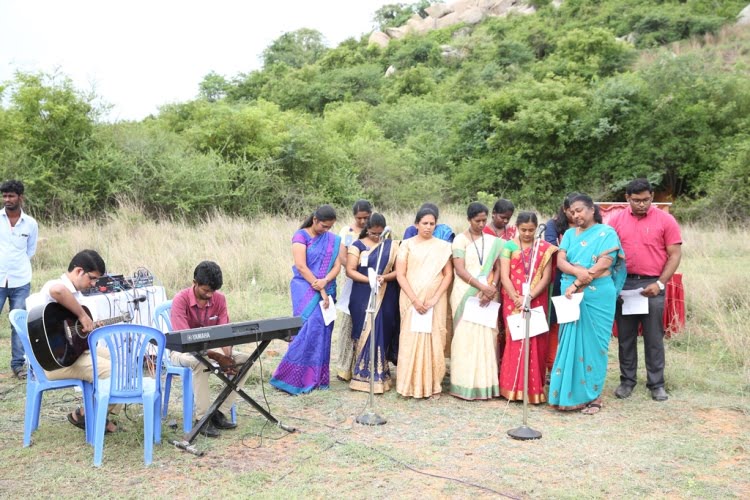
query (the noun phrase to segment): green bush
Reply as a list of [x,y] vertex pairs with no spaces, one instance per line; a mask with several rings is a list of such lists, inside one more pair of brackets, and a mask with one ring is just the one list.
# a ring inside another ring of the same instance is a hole
[[750,169],[750,136],[731,148],[727,156],[720,164],[707,189],[707,196],[699,206],[700,210],[699,217],[704,220],[740,223],[750,219]]

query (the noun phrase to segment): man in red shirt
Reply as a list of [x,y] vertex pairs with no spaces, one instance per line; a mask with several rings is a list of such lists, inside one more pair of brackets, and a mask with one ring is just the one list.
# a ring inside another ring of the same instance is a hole
[[[221,268],[215,262],[202,261],[194,270],[193,285],[177,293],[173,299],[170,317],[173,331],[226,324],[229,322],[225,296],[219,290],[223,283]],[[170,352],[169,357],[172,364],[191,368],[193,373],[193,384],[196,422],[203,418],[210,404],[208,374],[204,365],[189,353]],[[209,437],[219,437],[218,429],[234,429],[237,425],[226,418],[236,398],[236,393],[232,392],[200,432]],[[236,372],[236,365],[244,363],[248,358],[247,354],[233,351],[232,345],[218,349],[212,349],[207,352],[207,356],[214,361],[226,372],[232,374]],[[249,375],[249,371],[238,384],[241,388]]]
[[681,258],[681,236],[679,227],[673,216],[651,205],[653,198],[653,188],[646,179],[635,179],[629,183],[626,189],[626,198],[630,206],[613,217],[609,223],[616,231],[620,239],[626,257],[627,275],[624,290],[643,289],[641,295],[648,297],[648,314],[622,315],[622,299],[618,299],[616,318],[618,333],[620,374],[620,384],[615,391],[615,396],[622,399],[630,396],[637,382],[637,346],[638,326],[642,326],[647,376],[647,387],[655,401],[666,401],[668,396],[664,387],[664,369],[665,363],[663,317],[666,284],[678,268]]

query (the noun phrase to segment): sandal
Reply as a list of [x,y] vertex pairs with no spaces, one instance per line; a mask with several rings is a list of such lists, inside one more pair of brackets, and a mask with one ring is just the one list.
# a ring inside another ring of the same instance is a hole
[[[116,425],[108,419],[107,419],[105,423],[105,434],[111,434],[118,431],[120,429]],[[109,430],[108,427],[111,424],[115,426],[115,430],[113,431]]]
[[593,415],[599,413],[602,407],[602,404],[597,402],[590,402],[580,412],[586,415]]
[[67,419],[70,423],[80,429],[85,430],[85,416],[81,413],[81,409],[79,406],[75,411],[68,414]]
[[[85,415],[81,413],[81,409],[79,406],[75,411],[68,414],[67,419],[70,423],[80,429],[85,430]],[[110,434],[116,432],[120,429],[116,428],[114,432],[106,428],[111,424],[115,425],[109,420],[106,420],[105,427],[105,434]]]

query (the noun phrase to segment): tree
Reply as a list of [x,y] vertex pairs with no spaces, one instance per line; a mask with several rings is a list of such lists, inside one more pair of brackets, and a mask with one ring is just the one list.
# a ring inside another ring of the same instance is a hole
[[209,102],[215,102],[225,97],[230,87],[229,82],[222,76],[211,70],[203,79],[199,85],[199,96]]
[[268,68],[273,65],[279,63],[283,63],[293,68],[301,68],[305,65],[312,64],[319,60],[328,50],[325,44],[323,35],[317,30],[307,28],[303,28],[298,30],[286,33],[272,42],[270,46],[264,50],[263,55],[264,67]]
[[375,15],[373,19],[381,31],[385,31],[386,29],[401,26],[407,22],[415,13],[420,15],[423,18],[427,17],[426,8],[430,6],[433,2],[429,0],[421,0],[412,4],[401,3],[387,4],[376,10]]

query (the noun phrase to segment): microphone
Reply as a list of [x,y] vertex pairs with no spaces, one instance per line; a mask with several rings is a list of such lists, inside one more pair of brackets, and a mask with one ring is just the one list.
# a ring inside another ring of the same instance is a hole
[[543,236],[546,230],[546,224],[542,223],[543,224],[539,224],[537,231],[538,231],[535,237],[541,239]]
[[387,239],[385,238],[390,235],[391,235],[392,231],[393,230],[389,227],[391,226],[386,226],[381,234],[381,240]]
[[146,301],[148,297],[144,296],[140,296],[128,301],[129,303],[133,303],[133,304]]

